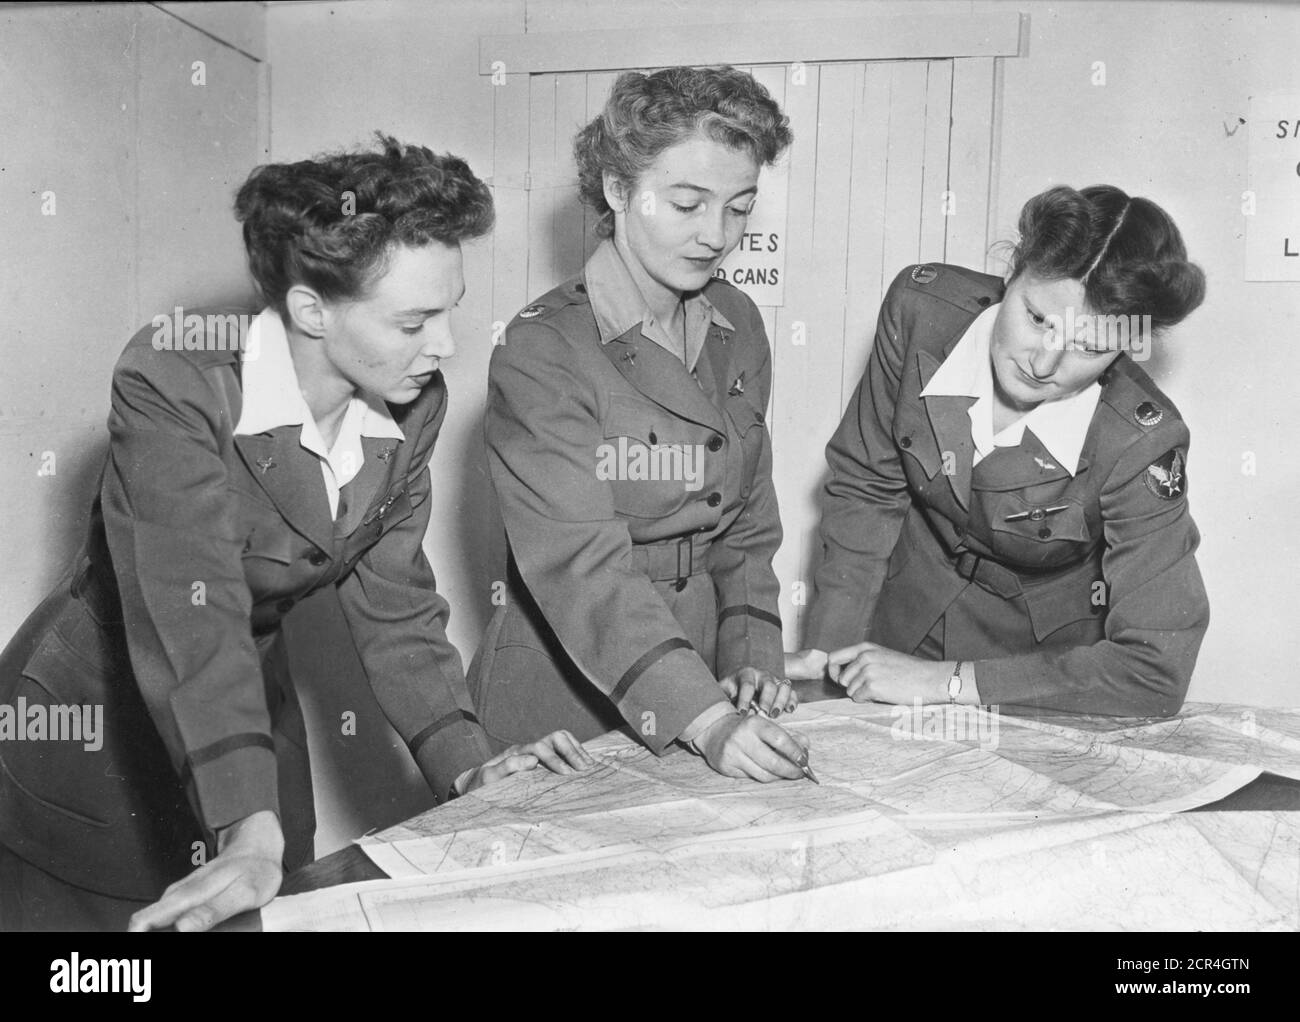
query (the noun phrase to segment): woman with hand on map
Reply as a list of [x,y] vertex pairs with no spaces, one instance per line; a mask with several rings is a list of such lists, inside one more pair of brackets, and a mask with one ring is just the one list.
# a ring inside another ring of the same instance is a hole
[[902,270],[885,295],[868,367],[826,452],[830,468],[821,521],[822,553],[802,651],[786,658],[790,678],[831,677],[858,701],[987,704],[1124,716],[1171,716],[1182,704],[1208,620],[1208,603],[1194,556],[1199,537],[1186,503],[1188,431],[1177,410],[1137,363],[1150,354],[1151,339],[1195,310],[1204,297],[1204,275],[1189,261],[1178,228],[1159,205],[1109,186],[1051,188],[1025,204],[1006,280],[951,265],[920,265]]
[[658,754],[681,742],[722,774],[765,781],[801,777],[804,746],[765,716],[793,708],[795,700],[784,674],[777,582],[771,563],[781,537],[765,420],[772,371],[764,324],[752,300],[713,273],[740,240],[758,191],[759,168],[773,163],[792,140],[787,120],[765,89],[749,75],[730,68],[677,68],[619,76],[601,114],[579,132],[574,145],[582,199],[596,214],[601,242],[580,274],[521,310],[492,356],[486,424],[488,459],[509,545],[508,596],[490,625],[468,679],[485,728],[501,746],[539,729],[565,728],[583,740],[623,726]]
[[473,714],[459,656],[445,635],[448,612],[422,548],[432,509],[429,462],[448,407],[441,362],[455,353],[448,318],[464,292],[461,242],[487,233],[494,221],[491,195],[462,160],[381,136],[378,149],[257,168],[235,200],[251,270],[267,308],[249,317],[212,313],[185,315],[185,338],[160,335],[157,317],[126,346],[113,375],[108,458],[83,552],[53,594],[34,612],[0,657],[0,703],[41,711],[101,707],[99,746],[53,741],[0,743],[0,926],[9,929],[204,929],[273,898],[285,872],[311,861],[315,817],[304,722],[283,641],[282,619],[296,603],[319,589],[334,589],[373,694],[440,802],[541,763],[566,774],[591,762],[571,736],[559,733],[493,754]]

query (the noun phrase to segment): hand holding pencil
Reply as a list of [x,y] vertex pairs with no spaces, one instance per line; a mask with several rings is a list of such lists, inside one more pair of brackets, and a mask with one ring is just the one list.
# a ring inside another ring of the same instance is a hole
[[[808,764],[808,749],[801,746],[802,753],[798,760],[792,761],[801,769],[802,775],[820,786],[820,782]],[[751,702],[746,715],[751,716],[756,714],[771,719],[756,702]]]
[[808,743],[804,738],[781,727],[770,719],[755,700],[750,702],[745,710],[730,713],[720,718],[694,739],[694,746],[714,770],[727,776],[748,778],[763,782],[782,780],[816,779],[808,767]]

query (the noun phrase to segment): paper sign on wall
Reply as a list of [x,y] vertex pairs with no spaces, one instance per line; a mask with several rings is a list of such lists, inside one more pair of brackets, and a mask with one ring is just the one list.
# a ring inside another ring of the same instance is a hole
[[1253,281],[1300,281],[1300,92],[1252,98],[1249,125],[1249,194],[1244,204],[1246,215],[1246,279]]
[[764,168],[760,175],[758,199],[737,247],[722,263],[714,274],[740,287],[759,307],[783,305],[787,247],[786,230],[789,172],[788,159],[782,159],[775,167]]

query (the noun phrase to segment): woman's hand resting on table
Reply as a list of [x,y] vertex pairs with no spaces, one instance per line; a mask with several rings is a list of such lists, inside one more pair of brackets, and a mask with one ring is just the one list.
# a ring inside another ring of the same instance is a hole
[[242,912],[260,908],[274,897],[281,885],[284,842],[279,820],[274,812],[264,810],[252,814],[217,832],[218,854],[209,862],[167,888],[160,900],[132,915],[128,928],[131,933],[174,927],[181,932],[206,930]]
[[[926,660],[898,652],[873,643],[864,642],[827,653],[814,648],[786,654],[786,675],[793,680],[812,680],[827,678],[845,689],[848,696],[856,702],[874,701],[892,704],[910,704],[918,700],[923,704],[948,703],[947,684],[956,666],[955,662]],[[966,681],[958,698],[959,703],[976,705],[979,699],[972,668],[968,665],[964,673]]]
[[593,767],[596,761],[568,731],[559,730],[531,743],[510,746],[479,766],[461,775],[456,782],[457,793],[462,794],[498,782],[515,773],[531,770],[541,765],[558,774],[570,774]]

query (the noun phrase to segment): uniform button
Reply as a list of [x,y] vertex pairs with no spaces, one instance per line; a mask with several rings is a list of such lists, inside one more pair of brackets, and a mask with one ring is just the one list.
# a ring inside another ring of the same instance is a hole
[[649,433],[649,441],[651,445],[658,445],[658,440],[655,431],[651,430]]
[[991,303],[991,299],[986,296],[981,296],[978,300],[978,304],[982,307],[987,307]]
[[899,439],[899,446],[905,449],[909,449],[912,444],[911,436],[905,436]]
[[724,441],[722,437],[718,435],[714,435],[708,442],[707,446],[710,451],[716,452],[722,449]]
[[715,491],[715,492],[709,494],[706,501],[709,507],[716,507],[721,503],[722,499],[721,494]]
[[587,294],[587,289],[583,283],[577,283],[574,288],[577,293],[583,294]]
[[306,557],[312,565],[318,567],[326,563],[328,556],[323,550],[317,549],[313,549]]
[[1038,531],[1038,536],[1043,539],[1046,539],[1050,537],[1052,533],[1051,527],[1043,526]]
[[288,597],[279,601],[276,605],[276,609],[281,613],[286,613],[294,606],[294,601]]
[[1029,519],[1032,521],[1042,521],[1046,516],[1044,509],[1040,508],[1033,508],[1029,513]]

